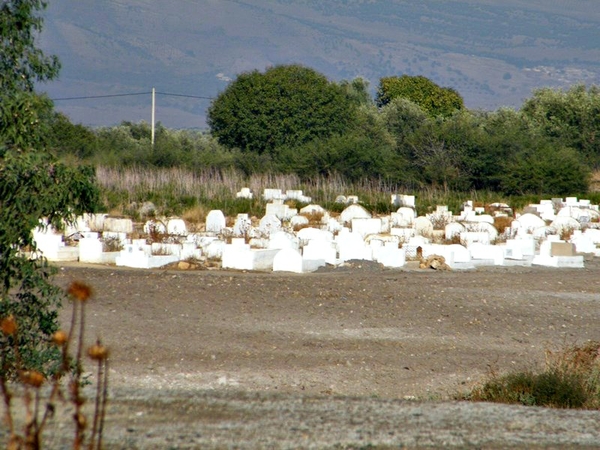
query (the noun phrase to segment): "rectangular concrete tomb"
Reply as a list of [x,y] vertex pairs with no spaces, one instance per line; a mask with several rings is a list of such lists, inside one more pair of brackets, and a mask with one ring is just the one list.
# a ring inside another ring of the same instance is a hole
[[222,268],[241,270],[272,270],[274,257],[281,250],[277,249],[252,249],[249,244],[246,244],[244,238],[233,238],[231,244],[224,245],[222,256]]

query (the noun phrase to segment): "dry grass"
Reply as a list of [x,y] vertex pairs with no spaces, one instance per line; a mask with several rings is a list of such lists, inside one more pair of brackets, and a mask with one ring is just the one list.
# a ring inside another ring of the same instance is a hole
[[137,190],[158,191],[167,187],[172,189],[174,195],[191,196],[202,194],[208,196],[217,196],[224,191],[234,196],[243,185],[236,172],[224,173],[212,170],[208,170],[199,173],[181,168],[155,169],[135,168],[119,169],[100,166],[96,169],[97,180],[100,186],[104,188],[133,192]]
[[182,216],[182,219],[186,221],[186,223],[198,225],[206,223],[206,217],[211,210],[204,205],[199,205],[186,210]]
[[[395,209],[390,203],[390,194],[409,194],[418,197],[417,214],[422,215],[435,211],[437,205],[447,205],[451,211],[459,211],[465,200],[471,199],[478,205],[507,201],[492,192],[473,191],[466,193],[451,192],[429,187],[411,188],[389,183],[381,179],[366,179],[356,182],[349,182],[339,175],[320,176],[304,181],[294,174],[279,174],[273,173],[246,175],[233,169],[223,170],[207,169],[199,172],[181,168],[112,168],[99,166],[96,171],[98,183],[103,190],[107,208],[113,208],[112,214],[125,213],[131,214],[131,205],[151,201],[157,206],[156,214],[169,215],[180,215],[184,212],[192,216],[189,222],[203,221],[202,210],[186,212],[201,204],[210,209],[220,209],[232,215],[242,212],[258,215],[264,206],[262,195],[265,189],[279,188],[284,194],[287,190],[302,190],[304,194],[312,198],[311,202],[326,207],[331,213],[340,212],[345,206],[334,201],[339,196],[357,195],[360,203],[375,213],[387,214]],[[254,195],[254,200],[238,200],[236,194],[246,186]]]
[[589,189],[590,192],[600,192],[600,170],[595,170],[592,174],[590,178]]
[[324,213],[320,212],[310,212],[312,213],[307,213],[301,214],[308,219],[310,227],[311,226],[317,226],[321,224],[324,216]]
[[466,399],[476,401],[485,401],[503,403],[516,403],[532,406],[541,406],[561,408],[600,409],[600,342],[591,341],[583,345],[569,346],[557,351],[546,351],[546,367],[542,372],[528,371],[499,375],[495,372],[491,372],[486,382],[472,390]]
[[102,188],[130,192],[141,190],[154,191],[169,188],[174,195],[213,198],[225,196],[235,197],[242,187],[249,187],[255,196],[260,196],[266,188],[277,188],[283,191],[301,189],[321,202],[333,202],[338,195],[361,193],[361,201],[371,202],[384,196],[389,197],[389,193],[397,193],[397,186],[388,184],[381,180],[366,180],[356,183],[349,183],[340,176],[319,177],[303,182],[296,174],[254,174],[248,177],[235,170],[222,171],[210,170],[196,172],[180,168],[159,169],[133,168],[121,169],[99,166],[96,171],[98,183]]
[[574,228],[570,227],[564,227],[560,229],[560,239],[567,242],[570,240],[575,230]]
[[514,219],[510,217],[506,216],[498,216],[494,218],[494,225],[500,235],[504,233],[506,229],[510,227]]

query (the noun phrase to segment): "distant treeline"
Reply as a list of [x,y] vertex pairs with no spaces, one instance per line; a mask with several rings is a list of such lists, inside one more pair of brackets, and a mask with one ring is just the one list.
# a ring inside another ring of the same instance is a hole
[[[507,195],[535,194],[560,196],[587,192],[591,173],[600,167],[600,91],[598,87],[575,86],[568,90],[539,89],[517,110],[501,108],[495,111],[475,111],[464,108],[461,97],[452,90],[438,87],[422,77],[383,78],[375,99],[370,98],[366,83],[361,79],[339,83],[324,81],[315,71],[297,66],[282,66],[263,73],[255,72],[241,75],[213,103],[209,112],[209,131],[176,130],[157,125],[152,147],[150,124],[124,122],[117,126],[94,129],[71,123],[63,114],[56,114],[50,119],[47,146],[62,159],[111,167],[177,167],[193,170],[238,170],[245,175],[265,173],[295,174],[306,180],[316,176],[337,176],[352,181],[379,179],[409,189],[429,187],[460,191],[485,190]],[[287,91],[282,78],[294,80]],[[302,86],[302,92],[288,94],[298,86]]]

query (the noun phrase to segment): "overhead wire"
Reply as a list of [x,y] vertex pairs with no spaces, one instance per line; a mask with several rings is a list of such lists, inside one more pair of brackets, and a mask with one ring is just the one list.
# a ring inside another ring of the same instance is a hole
[[[61,101],[78,100],[95,99],[106,98],[123,97],[130,96],[149,95],[153,92],[149,91],[147,92],[126,93],[120,94],[91,95],[89,96],[79,96],[56,98],[52,98],[51,101]],[[211,100],[215,98],[213,97],[199,96],[193,95],[170,93],[156,91],[155,94],[160,95],[178,97],[192,98],[201,99],[206,99]]]
[[72,100],[89,99],[108,98],[113,97],[122,97],[129,96],[146,95],[151,94],[151,92],[142,92],[138,93],[134,93],[114,94],[101,95],[85,96],[72,97],[54,98],[50,100],[55,101]]
[[182,94],[170,93],[168,93],[156,91],[155,93],[158,95],[172,96],[177,97],[185,97],[189,98],[206,99],[214,99],[214,97],[199,96]]

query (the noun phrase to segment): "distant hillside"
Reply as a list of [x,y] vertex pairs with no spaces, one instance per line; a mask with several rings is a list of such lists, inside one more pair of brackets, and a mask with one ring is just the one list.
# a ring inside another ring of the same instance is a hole
[[[361,76],[369,80],[374,90],[380,77],[400,74],[425,75],[441,85],[458,89],[469,108],[495,109],[501,106],[518,107],[534,88],[545,86],[561,87],[578,82],[600,84],[600,10],[594,0],[528,1],[422,0],[418,2],[407,0],[165,0],[158,2],[147,0],[50,0],[41,42],[44,49],[59,56],[63,64],[60,80],[41,87],[54,98],[149,92],[153,86],[160,92],[214,98],[238,73],[282,63],[300,63],[316,69],[333,80],[350,79]],[[56,101],[57,108],[67,113],[73,121],[93,125],[110,125],[123,121],[150,121],[150,95],[143,95],[100,99]],[[171,128],[204,127],[209,99],[157,95],[156,120]]]

